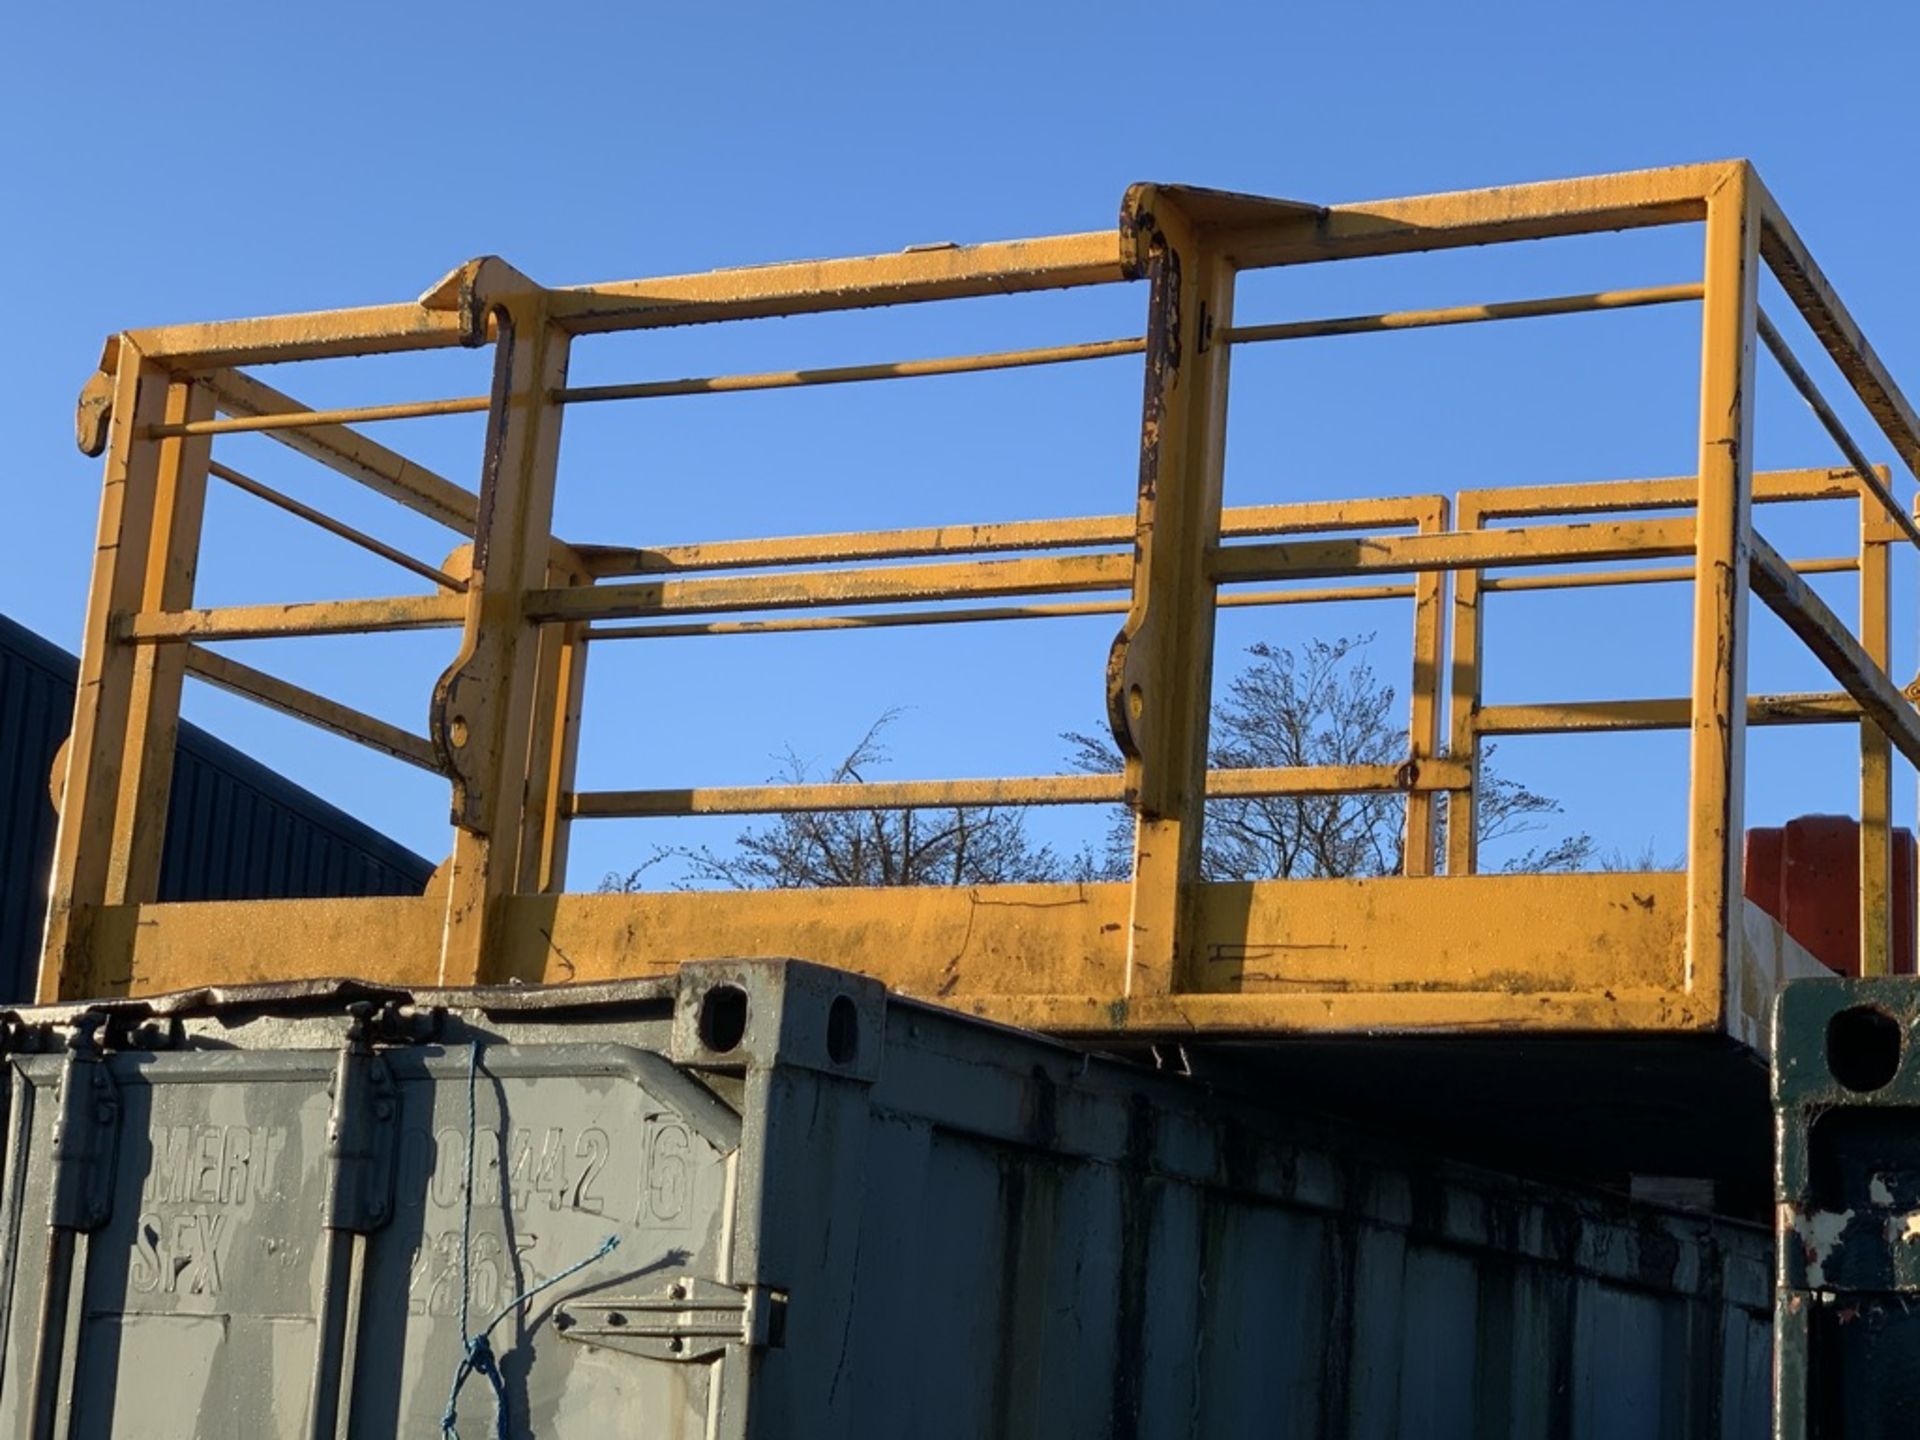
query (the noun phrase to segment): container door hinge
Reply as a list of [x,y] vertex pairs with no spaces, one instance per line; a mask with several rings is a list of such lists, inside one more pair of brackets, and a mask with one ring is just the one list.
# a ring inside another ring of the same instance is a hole
[[118,1132],[121,1109],[117,1091],[94,1035],[106,1017],[90,1012],[75,1018],[60,1079],[51,1144],[52,1179],[49,1223],[55,1228],[88,1233],[105,1225],[111,1216]]
[[370,1029],[376,1007],[364,1000],[349,1008],[353,1018],[337,1062],[332,1086],[326,1148],[329,1178],[324,1224],[329,1229],[369,1233],[387,1224],[393,1213],[395,1164],[399,1128],[398,1099],[389,1064],[371,1048]]
[[783,1342],[787,1293],[757,1286],[738,1288],[698,1277],[681,1277],[641,1295],[622,1298],[600,1295],[562,1302],[554,1312],[554,1328],[569,1340],[659,1360],[693,1362],[713,1359],[731,1345],[777,1349]]

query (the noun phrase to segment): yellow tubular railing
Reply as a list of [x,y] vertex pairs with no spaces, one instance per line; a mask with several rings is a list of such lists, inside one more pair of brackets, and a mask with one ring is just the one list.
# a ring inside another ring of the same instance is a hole
[[[1404,796],[1404,878],[1475,873],[1482,737],[1671,730],[1690,737],[1684,966],[1704,1015],[1737,936],[1747,725],[1854,724],[1860,729],[1862,969],[1883,971],[1889,954],[1892,755],[1920,763],[1920,720],[1889,674],[1891,545],[1920,543],[1920,527],[1757,303],[1759,275],[1769,269],[1907,470],[1920,461],[1920,421],[1749,166],[1733,163],[1328,208],[1170,186],[1134,187],[1115,231],[560,289],[540,287],[494,258],[475,261],[403,305],[139,331],[115,337],[81,400],[82,447],[106,457],[106,487],[55,867],[41,991],[48,1000],[128,983],[145,941],[110,917],[153,905],[180,686],[190,675],[447,778],[453,799],[454,848],[435,893],[435,979],[526,978],[507,902],[563,888],[568,828],[577,819],[1001,805],[1125,804],[1135,815],[1134,863],[1118,908],[1114,993],[1139,1015],[1165,1014],[1221,944],[1199,865],[1207,799],[1339,794]],[[560,414],[571,405],[944,376],[1137,357],[1146,385],[1133,513],[653,546],[569,543],[551,534]],[[1124,773],[874,783],[581,791],[574,775],[588,649],[615,640],[817,632],[1088,616],[1119,619],[1104,695]],[[1699,464],[1690,476],[1228,508],[1222,504],[1228,354],[1243,345],[1698,303],[1702,326]],[[1215,617],[1221,609],[1360,601],[1413,602],[1407,751],[1402,764],[1217,771],[1207,764]],[[1144,335],[937,358],[584,386],[567,382],[570,346],[597,334],[1120,283],[1144,287]],[[1237,275],[1255,269],[1683,223],[1704,228],[1703,278],[1660,286],[1330,318],[1244,323],[1232,315]],[[1488,595],[1694,583],[1691,693],[1678,696],[1484,705]],[[432,594],[196,608],[192,587],[207,480],[215,478],[408,571]],[[211,641],[458,628],[461,648],[432,696],[430,735],[416,735],[203,647]],[[311,410],[240,368],[270,362],[379,355],[462,345],[495,351],[489,394]],[[215,441],[240,433],[267,437],[472,542],[434,565],[213,458]],[[1751,440],[1756,343],[1774,357],[1840,451],[1842,468],[1753,473]],[[356,425],[484,412],[487,445],[471,490],[358,433]],[[1749,586],[1829,668],[1836,693],[1749,694],[1745,669]],[[1852,502],[1860,511],[1859,553],[1786,559],[1753,530],[1753,505]],[[1850,629],[1802,577],[1857,572],[1862,619]],[[1070,1014],[1072,1002],[1051,991],[1030,1016]]]

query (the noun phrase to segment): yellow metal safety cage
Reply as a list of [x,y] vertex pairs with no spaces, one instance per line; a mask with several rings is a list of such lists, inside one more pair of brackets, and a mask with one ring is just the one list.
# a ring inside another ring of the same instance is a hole
[[[358,309],[135,331],[113,337],[79,404],[79,440],[107,465],[40,989],[47,1001],[329,973],[411,984],[588,979],[662,973],[691,958],[793,955],[829,961],[990,1017],[1081,1035],[1244,1035],[1303,1030],[1715,1031],[1760,1044],[1764,1005],[1778,979],[1811,963],[1740,895],[1747,726],[1842,722],[1860,730],[1862,968],[1887,968],[1892,751],[1920,763],[1920,720],[1889,672],[1889,555],[1920,529],[1759,305],[1761,272],[1770,270],[1909,472],[1920,457],[1920,421],[1751,167],[1735,162],[1328,207],[1160,184],[1129,189],[1116,230],[588,286],[545,288],[494,257],[464,265],[415,301]],[[570,407],[728,391],[852,384],[1138,355],[1145,379],[1138,476],[1131,514],[639,548],[567,542],[552,534],[560,426]],[[1101,615],[1118,618],[1104,696],[1125,774],[582,792],[574,778],[586,660],[593,646],[631,639]],[[1697,473],[1674,478],[1230,508],[1221,499],[1229,361],[1236,348],[1300,339],[1677,304],[1700,307],[1702,358]],[[188,676],[248,697],[447,779],[455,845],[426,898],[157,905],[156,882],[179,700]],[[637,895],[562,894],[569,826],[588,818],[912,807],[1121,803],[1135,816],[1131,877],[1113,884]],[[1408,753],[1397,765],[1208,770],[1210,691],[1218,610],[1336,599],[1413,602]],[[1086,343],[834,368],[589,386],[569,384],[568,349],[580,336],[1065,288],[1124,284],[1144,289],[1142,333]],[[1479,875],[1474,807],[1484,736],[1649,729],[1685,731],[1690,755],[1686,868],[1679,874]],[[1282,323],[1238,319],[1235,278],[1249,270],[1680,224],[1704,230],[1702,278],[1658,287]],[[1691,693],[1667,699],[1483,705],[1486,598],[1501,591],[1655,584],[1693,587]],[[1402,874],[1364,880],[1207,883],[1199,866],[1208,797],[1388,792],[1406,797]],[[210,479],[241,489],[406,569],[423,592],[343,601],[195,608],[201,516]],[[216,641],[433,628],[459,629],[459,655],[433,690],[427,734],[415,734],[206,648]],[[459,346],[492,347],[491,393],[402,404],[311,410],[251,373],[255,366]],[[430,564],[260,482],[214,455],[224,435],[262,434],[460,535],[454,560]],[[1766,347],[1837,445],[1833,468],[1754,474],[1750,457],[1757,348]],[[1750,694],[1746,662],[1750,593],[1780,616],[1838,682],[1831,694]],[[486,446],[472,490],[364,434],[374,422],[484,413]],[[1858,553],[1789,562],[1755,530],[1754,505],[1817,499],[1859,508]],[[1845,625],[1803,577],[1857,571],[1861,623]]]

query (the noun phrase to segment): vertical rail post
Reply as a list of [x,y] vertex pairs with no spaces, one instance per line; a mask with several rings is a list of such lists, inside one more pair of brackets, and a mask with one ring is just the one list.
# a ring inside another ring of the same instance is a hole
[[[1410,685],[1409,758],[1415,778],[1440,752],[1443,741],[1439,699],[1441,674],[1445,666],[1445,627],[1448,572],[1436,570],[1416,574],[1412,666]],[[1435,792],[1411,789],[1406,796],[1403,874],[1410,876],[1433,875],[1436,861]],[[1433,534],[1447,530],[1450,509],[1445,497],[1434,497],[1424,503],[1417,521],[1418,533]]]
[[[1891,973],[1892,947],[1891,879],[1892,746],[1888,735],[1863,711],[1859,726],[1860,760],[1859,902],[1860,972],[1864,977]],[[1891,665],[1890,545],[1885,535],[1887,524],[1878,501],[1862,484],[1859,503],[1861,534],[1859,581],[1860,638],[1863,649],[1884,673]]]
[[1737,877],[1742,853],[1748,597],[1751,507],[1753,363],[1756,333],[1759,209],[1749,166],[1740,161],[1709,196],[1706,216],[1697,523],[1695,562],[1689,774],[1687,984],[1692,993],[1724,1001],[1729,948],[1738,943],[1742,891]]
[[[585,622],[541,627],[534,714],[527,769],[526,814],[521,835],[519,873],[515,890],[520,893],[557,893],[564,889],[567,852],[571,821],[565,805],[574,788],[588,649]],[[547,587],[592,583],[590,577],[556,566],[548,569]]]
[[136,650],[116,637],[121,617],[137,612],[145,602],[160,483],[161,444],[146,433],[165,418],[171,391],[167,374],[122,336],[103,365],[112,369],[101,507],[76,689],[76,701],[56,841],[38,996],[43,1002],[82,997],[101,988],[93,922],[97,909],[116,898],[114,865],[129,718],[136,686]]
[[[143,646],[135,650],[121,788],[109,868],[108,903],[143,903],[157,900],[187,652],[184,646]],[[140,609],[147,613],[185,609],[192,605],[205,506],[212,437],[174,437],[159,441],[154,514]],[[165,423],[212,419],[215,406],[208,386],[176,378],[165,385]]]
[[1222,495],[1229,344],[1212,342],[1213,331],[1231,325],[1234,270],[1165,191],[1143,186],[1130,193],[1122,229],[1151,284],[1131,604],[1107,665],[1109,722],[1126,760],[1126,795],[1136,817],[1126,987],[1128,995],[1168,994],[1186,961],[1192,926],[1190,890],[1200,877],[1216,601],[1210,561],[1218,543]]
[[[1449,793],[1446,809],[1446,874],[1453,876],[1473,874],[1477,867],[1477,799],[1481,778],[1477,720],[1482,698],[1483,604],[1480,569],[1464,569],[1454,575],[1452,657],[1449,693],[1449,757],[1468,766],[1469,790]],[[1478,530],[1483,522],[1479,500],[1460,500],[1454,521],[1460,530]]]
[[432,735],[453,785],[454,847],[448,870],[447,907],[440,971],[443,984],[484,983],[493,967],[503,901],[518,884],[536,714],[544,703],[537,691],[541,668],[539,627],[525,619],[525,595],[546,579],[562,408],[552,395],[566,384],[568,336],[551,322],[544,290],[490,256],[469,266],[459,286],[467,338],[475,344],[485,337],[490,320],[497,330],[494,378],[463,636],[459,656],[434,688]]

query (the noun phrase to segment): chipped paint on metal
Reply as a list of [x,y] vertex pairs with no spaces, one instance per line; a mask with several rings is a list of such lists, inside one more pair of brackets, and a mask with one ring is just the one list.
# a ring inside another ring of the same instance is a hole
[[1782,1227],[1798,1238],[1804,1252],[1808,1284],[1817,1289],[1827,1285],[1826,1267],[1843,1243],[1845,1230],[1853,1218],[1854,1212],[1850,1210],[1837,1212],[1808,1212],[1792,1207],[1783,1207],[1781,1221]]

